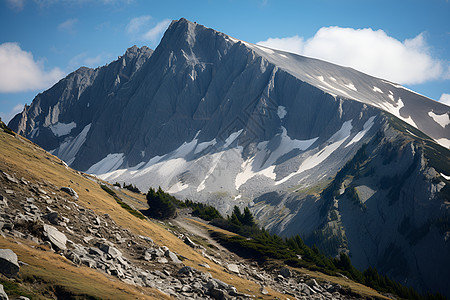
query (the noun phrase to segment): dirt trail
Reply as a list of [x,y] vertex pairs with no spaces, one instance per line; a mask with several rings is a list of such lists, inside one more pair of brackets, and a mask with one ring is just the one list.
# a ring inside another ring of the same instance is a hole
[[202,223],[207,224],[204,220],[194,217],[189,214],[189,209],[180,209],[177,216],[174,220],[170,221],[188,232],[201,238],[207,243],[214,246],[218,250],[223,253],[227,256],[232,256],[234,255],[211,237],[208,231],[205,227],[199,226],[189,220],[194,220]]

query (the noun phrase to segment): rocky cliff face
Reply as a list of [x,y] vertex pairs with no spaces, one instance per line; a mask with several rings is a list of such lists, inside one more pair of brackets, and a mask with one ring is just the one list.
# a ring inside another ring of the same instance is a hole
[[[301,234],[333,255],[347,250],[360,268],[372,265],[406,283],[424,289],[442,289],[442,282],[432,280],[431,264],[442,279],[448,267],[437,261],[448,261],[449,248],[443,223],[448,222],[445,187],[449,184],[450,111],[449,107],[412,92],[396,84],[372,77],[352,69],[243,42],[200,25],[182,19],[172,23],[153,54],[148,48],[130,48],[125,55],[109,65],[95,70],[83,68],[71,74],[52,88],[36,97],[32,104],[10,122],[10,127],[63,159],[71,166],[108,180],[136,184],[142,191],[159,186],[177,196],[210,203],[226,213],[235,205],[252,207],[261,224],[283,235]],[[347,167],[347,173],[342,170],[347,163],[356,159],[367,171]],[[438,249],[432,260],[422,249],[427,249],[428,241]],[[411,228],[426,228],[420,236],[411,240]],[[403,252],[404,260],[387,257],[399,249]],[[399,271],[398,261],[408,266]]]

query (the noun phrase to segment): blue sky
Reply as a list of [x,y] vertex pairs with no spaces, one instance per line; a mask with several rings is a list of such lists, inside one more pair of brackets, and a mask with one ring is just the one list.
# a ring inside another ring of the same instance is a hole
[[148,46],[154,49],[171,20],[183,17],[225,33],[239,39],[326,60],[357,69],[369,74],[396,82],[433,99],[450,104],[450,6],[449,0],[310,0],[306,1],[244,0],[141,1],[137,0],[0,0],[0,117],[6,121],[17,112],[21,111],[25,103],[30,104],[36,94],[45,90],[69,73],[81,66],[98,67],[110,62],[125,52],[131,45]]

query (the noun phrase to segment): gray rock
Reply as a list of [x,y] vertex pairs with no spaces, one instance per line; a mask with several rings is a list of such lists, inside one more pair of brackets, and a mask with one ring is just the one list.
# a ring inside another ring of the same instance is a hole
[[184,238],[184,242],[189,246],[195,249],[196,248],[198,248],[198,245],[192,241],[189,237],[185,236]]
[[89,254],[100,257],[103,257],[104,253],[103,251],[98,248],[94,247],[90,247],[88,251],[89,253]]
[[5,291],[4,290],[3,286],[4,285],[0,284],[0,300],[7,300],[9,299]]
[[11,175],[4,172],[3,173],[7,180],[13,183],[18,184],[19,182],[15,177]]
[[2,230],[6,230],[9,231],[13,230],[14,226],[14,224],[10,222],[4,222],[2,229]]
[[285,278],[287,278],[291,277],[291,273],[290,269],[286,268],[287,267],[282,267],[280,271],[280,274]]
[[140,238],[153,244],[154,243],[152,239],[150,237],[139,235],[139,239]]
[[82,263],[80,258],[77,254],[70,250],[69,250],[65,253],[65,257],[74,263],[74,264],[79,265]]
[[182,262],[177,256],[177,255],[169,250],[167,250],[165,254],[166,257],[170,259],[173,263],[177,264],[181,264]]
[[81,263],[84,265],[88,266],[90,268],[96,268],[96,263],[93,259],[87,258],[81,258]]
[[206,263],[199,263],[198,265],[205,268],[210,269],[210,266]]
[[19,266],[17,256],[12,250],[8,249],[0,249],[0,273],[8,277],[12,277],[16,275],[19,271]]
[[1,195],[0,196],[0,206],[5,207],[9,206],[8,205],[6,197],[5,197]]
[[263,285],[260,290],[261,294],[266,295],[268,294],[268,292]]
[[113,258],[118,258],[116,257],[122,256],[122,253],[116,248],[112,246],[106,244],[100,243],[98,244],[98,248],[104,252],[109,255]]
[[196,272],[197,271],[193,268],[189,266],[185,266],[181,268],[178,272],[178,274],[187,275],[189,275]]
[[67,248],[66,246],[67,238],[64,233],[63,233],[59,231],[54,227],[50,225],[44,224],[44,232],[47,236],[52,245],[56,247],[61,250],[66,250]]
[[165,264],[169,262],[167,258],[163,257],[158,257],[156,260],[157,262],[161,264]]
[[238,274],[240,273],[239,268],[236,264],[228,264],[227,267],[228,270],[234,273]]
[[58,225],[58,212],[51,212],[47,214],[43,217],[46,219],[52,224],[54,225]]
[[61,187],[61,191],[63,191],[70,195],[75,199],[78,199],[79,198],[77,193],[72,188],[68,187]]
[[213,298],[217,300],[222,300],[229,299],[229,297],[226,292],[217,288],[213,288],[207,292]]

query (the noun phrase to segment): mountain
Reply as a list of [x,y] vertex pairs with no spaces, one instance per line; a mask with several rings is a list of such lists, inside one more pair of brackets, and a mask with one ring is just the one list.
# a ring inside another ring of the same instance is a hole
[[446,275],[450,265],[449,255],[450,147],[450,108],[394,83],[326,62],[247,43],[184,19],[171,23],[154,53],[147,48],[130,48],[125,55],[108,65],[94,70],[81,68],[35,98],[31,105],[9,123],[11,128],[64,160],[72,167],[112,182],[133,183],[142,191],[159,186],[178,197],[209,203],[225,214],[235,206],[250,207],[261,225],[275,233],[286,236],[298,234],[330,255],[347,252],[358,269],[372,266],[400,282],[424,291],[438,291],[448,294]]
[[92,176],[71,169],[62,161],[31,142],[13,133],[0,122],[0,298],[5,299],[91,299],[247,299],[253,298],[264,299],[308,299],[312,293],[316,298],[351,299],[389,299],[370,288],[339,276],[331,276],[303,269],[283,267],[279,262],[262,263],[258,260],[244,259],[229,251],[211,238],[208,233],[219,230],[193,217],[184,208],[174,220],[158,221],[146,218],[138,210],[144,211],[148,209],[143,195],[108,185]]

